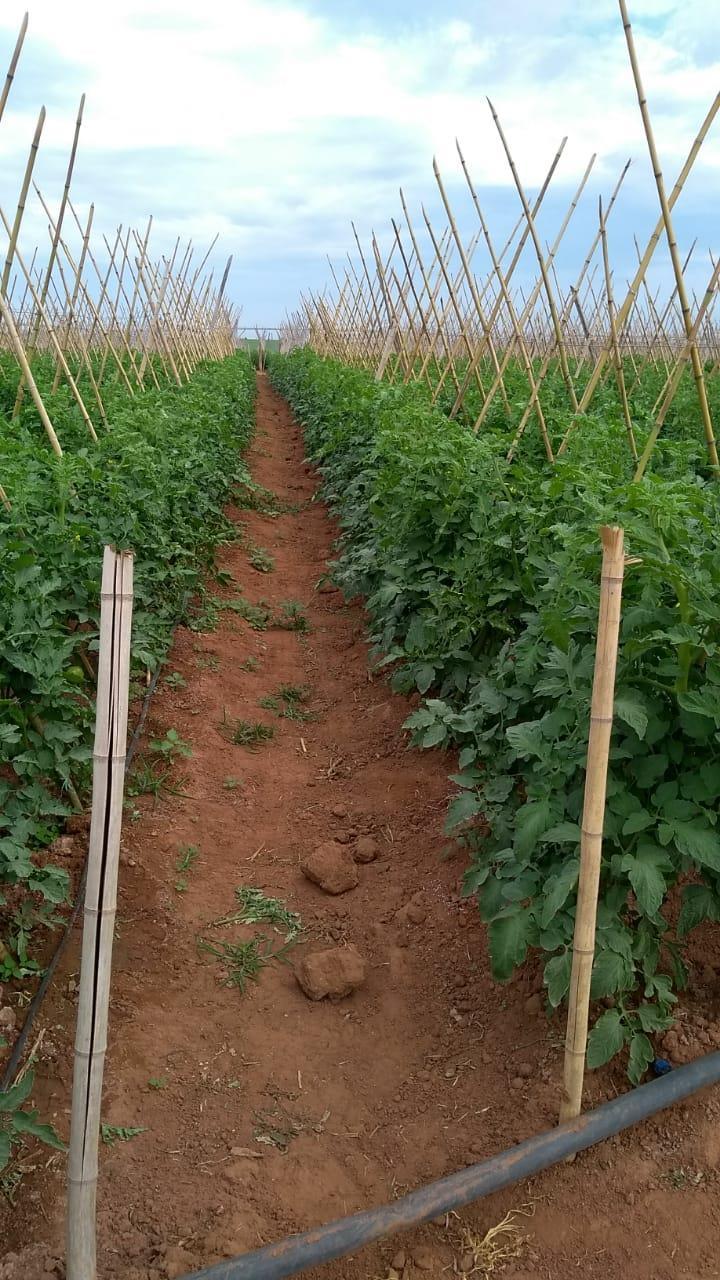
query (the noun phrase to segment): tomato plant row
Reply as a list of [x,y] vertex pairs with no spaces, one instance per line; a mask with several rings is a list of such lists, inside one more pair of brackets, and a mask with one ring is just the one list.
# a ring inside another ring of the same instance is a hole
[[720,837],[718,833],[720,694],[720,566],[717,553],[720,488],[703,474],[704,452],[698,433],[684,430],[681,414],[668,424],[642,482],[633,484],[619,416],[603,399],[570,438],[570,447],[554,465],[538,466],[537,447],[507,463],[508,434],[492,425],[477,436],[430,404],[425,387],[375,382],[371,375],[303,351],[271,360],[271,376],[305,427],[308,454],[324,474],[324,493],[339,515],[343,531],[335,578],[347,593],[366,595],[379,661],[392,666],[394,687],[424,695],[407,724],[419,746],[458,748],[460,765],[447,823],[467,844],[471,858],[465,881],[488,927],[494,974],[505,981],[532,951],[544,954],[544,980],[550,1006],[560,1006],[568,991],[599,582],[599,524],[623,524],[631,563],[626,574],[592,996],[599,1000],[587,1058],[596,1067],[626,1048],[630,1078],[638,1082],[656,1053],[651,1038],[671,1026],[677,989],[685,983],[684,939],[702,920],[720,920]]
[[[70,808],[67,798],[72,787],[85,797],[89,784],[94,695],[91,656],[97,645],[102,547],[107,543],[134,549],[136,559],[133,658],[135,671],[155,668],[166,651],[183,600],[196,586],[217,542],[233,532],[222,511],[234,482],[246,474],[240,453],[251,432],[255,377],[248,357],[240,354],[222,362],[202,364],[184,387],[150,390],[131,398],[119,388],[104,391],[110,427],[94,445],[64,391],[50,395],[53,362],[38,356],[36,373],[55,421],[62,425],[64,456],[57,459],[49,450],[30,403],[18,422],[4,421],[0,435],[0,478],[12,508],[0,511],[0,887],[1,976],[20,976],[34,965],[26,951],[29,926],[67,897],[68,874],[37,853],[54,838]],[[18,371],[5,357],[0,372],[0,405],[7,409],[14,402]]]

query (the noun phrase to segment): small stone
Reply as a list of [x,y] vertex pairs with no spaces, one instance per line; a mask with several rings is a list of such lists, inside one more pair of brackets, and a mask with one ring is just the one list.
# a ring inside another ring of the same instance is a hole
[[404,1250],[400,1249],[394,1256],[391,1263],[391,1268],[398,1272],[402,1272],[405,1268],[407,1261],[407,1256]]
[[419,1246],[413,1250],[412,1256],[412,1260],[415,1266],[420,1270],[431,1271],[435,1270],[436,1260],[434,1253],[431,1249],[424,1246]]
[[364,864],[373,862],[378,857],[379,847],[377,843],[372,837],[366,836],[361,836],[356,842],[353,854],[355,861]]
[[518,1090],[523,1088],[525,1083],[522,1077],[516,1075],[511,1081],[511,1087]]
[[74,855],[77,849],[75,838],[71,835],[64,835],[57,838],[52,845],[52,851],[54,855],[61,857],[69,857]]
[[410,902],[406,909],[406,917],[409,922],[416,925],[422,924],[427,919],[427,910],[420,903],[414,902]]
[[15,1028],[17,1019],[15,1011],[9,1006],[7,1006],[0,1009],[0,1027],[1,1027],[7,1030],[12,1030]]
[[518,1076],[522,1078],[527,1079],[531,1077],[533,1073],[533,1068],[531,1064],[527,1062],[524,1062],[518,1065],[517,1072]]
[[525,1000],[525,1012],[531,1015],[538,1015],[542,1010],[542,996],[538,993],[534,993]]
[[331,809],[331,814],[338,819],[345,819],[348,815],[348,810],[346,806],[341,804],[334,804]]
[[339,999],[348,996],[364,983],[366,976],[366,963],[354,946],[332,948],[307,954],[300,962],[295,972],[296,978],[305,995],[310,999],[315,1001],[327,998]]
[[459,1270],[461,1274],[469,1274],[473,1269],[475,1265],[475,1257],[473,1253],[469,1252],[462,1255],[459,1262]]
[[356,887],[359,882],[358,872],[355,864],[347,849],[333,840],[320,845],[300,862],[300,868],[304,875],[324,891],[331,894],[342,894]]

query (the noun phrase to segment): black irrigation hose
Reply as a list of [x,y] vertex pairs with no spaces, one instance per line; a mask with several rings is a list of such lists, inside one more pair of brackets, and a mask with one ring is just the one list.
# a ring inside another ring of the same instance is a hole
[[391,1233],[425,1223],[529,1177],[649,1117],[703,1088],[720,1081],[720,1051],[694,1061],[556,1128],[529,1139],[489,1159],[430,1184],[387,1205],[357,1213],[185,1276],[181,1280],[278,1280],[348,1254]]
[[[25,1021],[0,1080],[0,1094],[8,1090],[14,1079],[34,1023],[45,997],[59,962],[65,950],[84,903],[88,866],[87,855],[82,870],[75,902],[70,916],[54,953],[46,969],[40,984],[29,1006]],[[127,773],[139,743],[152,696],[155,690],[164,662],[160,662],[152,676],[144,697],[137,723],[126,753],[125,773]],[[187,593],[176,626],[183,617],[188,598]]]

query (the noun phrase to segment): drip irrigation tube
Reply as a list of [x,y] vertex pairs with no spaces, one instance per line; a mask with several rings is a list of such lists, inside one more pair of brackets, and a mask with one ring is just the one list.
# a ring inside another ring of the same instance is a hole
[[529,1139],[489,1159],[430,1184],[389,1204],[353,1215],[184,1276],[181,1280],[278,1280],[349,1254],[382,1237],[429,1221],[523,1180],[625,1129],[686,1098],[702,1088],[720,1082],[720,1052],[715,1052],[677,1069],[552,1130]]

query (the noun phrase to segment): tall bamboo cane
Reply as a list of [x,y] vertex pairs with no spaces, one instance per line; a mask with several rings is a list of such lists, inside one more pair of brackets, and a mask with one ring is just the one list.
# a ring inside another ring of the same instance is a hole
[[560,1123],[576,1117],[581,1111],[587,1040],[591,979],[595,947],[597,903],[600,877],[608,763],[613,717],[614,692],[624,565],[622,528],[604,526],[600,531],[603,550],[600,602],[581,836],[579,880],[575,922],[564,1070],[565,1095],[560,1112]]
[[106,547],[103,561],[100,636],[93,773],[93,795],[83,933],[73,1086],[70,1146],[68,1170],[67,1280],[96,1280],[96,1198],[103,1075],[107,1040],[109,998],[122,814],[127,725],[133,582],[133,554]]

